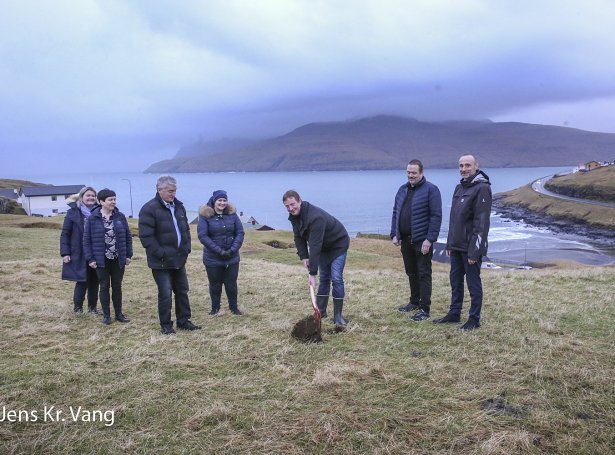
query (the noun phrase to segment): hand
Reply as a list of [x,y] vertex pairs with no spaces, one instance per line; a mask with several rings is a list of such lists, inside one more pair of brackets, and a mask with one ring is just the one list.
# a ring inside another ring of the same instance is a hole
[[307,270],[308,268],[309,270],[310,264],[309,259],[302,259],[303,263]]
[[395,235],[392,239],[392,243],[396,246],[399,246],[400,243],[396,236]]
[[97,267],[97,265],[96,261],[93,261],[89,263],[89,266],[94,269],[98,268]]
[[421,250],[422,254],[425,255],[429,253],[432,243],[428,240],[427,239],[422,243]]
[[126,258],[126,265],[129,265],[132,261],[132,259],[130,258]]
[[473,265],[477,263],[477,260],[472,259],[468,258],[468,263],[471,265]]
[[446,256],[450,257],[451,253],[451,250],[447,249],[446,250]]
[[63,256],[63,263],[65,263],[65,264],[70,262],[71,260],[71,259],[70,255],[65,255],[67,256]]
[[233,253],[232,254],[231,250],[224,250],[219,254],[224,258],[229,258],[231,257]]
[[309,275],[308,282],[309,286],[313,287],[314,289],[316,286],[316,276],[314,275]]

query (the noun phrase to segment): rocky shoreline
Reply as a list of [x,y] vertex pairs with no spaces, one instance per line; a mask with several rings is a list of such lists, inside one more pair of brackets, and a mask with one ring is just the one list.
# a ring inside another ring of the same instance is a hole
[[516,221],[520,221],[532,226],[546,228],[556,233],[578,236],[587,238],[592,240],[593,242],[610,246],[615,246],[615,230],[603,227],[588,224],[584,222],[575,219],[554,217],[530,210],[526,207],[519,204],[503,204],[504,197],[500,195],[494,195],[492,208],[494,212],[502,216]]

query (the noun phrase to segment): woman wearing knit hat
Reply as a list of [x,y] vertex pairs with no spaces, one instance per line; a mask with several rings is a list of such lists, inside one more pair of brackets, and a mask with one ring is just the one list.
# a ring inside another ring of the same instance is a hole
[[92,211],[97,205],[96,191],[91,186],[85,186],[76,194],[68,197],[66,201],[70,208],[66,213],[60,237],[60,253],[63,259],[62,274],[62,280],[75,281],[73,296],[74,313],[82,313],[84,300],[87,292],[88,312],[98,314],[97,305],[99,285],[97,276],[95,271],[88,267],[83,251],[83,239],[85,223],[90,216]]
[[216,315],[219,311],[223,284],[225,289],[230,310],[233,314],[238,315],[242,314],[237,305],[237,297],[238,293],[237,282],[240,258],[239,253],[244,237],[244,230],[240,219],[236,213],[235,207],[228,202],[227,193],[223,190],[216,190],[206,205],[202,206],[199,211],[199,218],[197,230],[199,239],[204,246],[203,259],[209,282],[209,289],[212,307],[209,315]]

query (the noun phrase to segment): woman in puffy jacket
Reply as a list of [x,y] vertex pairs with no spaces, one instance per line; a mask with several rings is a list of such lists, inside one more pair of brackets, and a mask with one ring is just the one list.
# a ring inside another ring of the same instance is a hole
[[70,207],[65,216],[60,238],[60,254],[63,260],[62,273],[62,280],[75,281],[73,296],[74,313],[82,313],[84,300],[87,292],[88,308],[89,313],[99,314],[97,307],[99,284],[96,271],[88,267],[83,251],[83,240],[85,223],[90,216],[93,209],[97,207],[96,190],[90,186],[86,186],[79,191],[79,193],[68,197],[66,201]]
[[197,230],[200,242],[204,245],[203,260],[209,282],[209,289],[212,307],[209,315],[215,315],[219,312],[223,284],[226,292],[230,311],[237,316],[242,314],[238,307],[237,302],[238,291],[237,282],[240,261],[239,252],[243,242],[244,234],[242,223],[236,212],[235,207],[228,202],[227,193],[222,190],[216,190],[206,205],[202,206],[199,211],[199,218]]
[[133,255],[132,238],[126,217],[116,207],[116,193],[106,188],[98,192],[98,199],[101,206],[93,211],[85,226],[84,239],[84,252],[88,265],[96,271],[100,284],[100,299],[103,312],[103,323],[107,325],[111,323],[110,313],[111,287],[113,304],[116,320],[123,323],[130,322],[122,312],[122,282],[126,264],[130,264]]

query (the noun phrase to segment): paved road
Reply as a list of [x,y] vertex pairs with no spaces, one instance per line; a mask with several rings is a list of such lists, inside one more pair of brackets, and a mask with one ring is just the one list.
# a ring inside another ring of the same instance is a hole
[[550,191],[544,188],[544,185],[554,176],[547,176],[541,178],[537,180],[532,183],[532,189],[537,192],[545,195],[560,199],[574,202],[606,207],[615,208],[615,203],[610,203],[578,198],[571,197],[558,194]]

